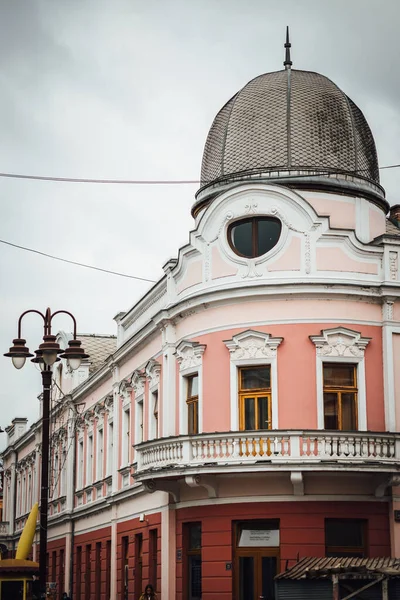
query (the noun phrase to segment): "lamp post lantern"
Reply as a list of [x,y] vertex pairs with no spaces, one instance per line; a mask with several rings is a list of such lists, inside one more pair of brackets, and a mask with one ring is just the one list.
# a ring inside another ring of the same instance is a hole
[[[48,307],[44,314],[34,309],[28,310],[21,314],[18,321],[18,337],[13,340],[13,345],[4,356],[11,358],[15,368],[20,369],[24,366],[27,358],[33,357],[26,345],[26,340],[21,337],[21,325],[23,317],[29,313],[36,313],[42,317],[44,325],[43,341],[35,352],[35,356],[31,362],[38,363],[41,369],[43,391],[42,410],[42,439],[41,472],[40,515],[39,579],[40,597],[45,599],[46,593],[47,546],[49,469],[50,398],[52,377],[52,365],[61,358],[65,358],[71,370],[76,370],[81,365],[81,360],[88,357],[77,338],[75,317],[69,311],[61,310],[52,313]],[[72,318],[74,326],[73,337],[69,342],[67,349],[62,350],[56,340],[56,336],[51,333],[52,320],[57,314],[68,314]]]

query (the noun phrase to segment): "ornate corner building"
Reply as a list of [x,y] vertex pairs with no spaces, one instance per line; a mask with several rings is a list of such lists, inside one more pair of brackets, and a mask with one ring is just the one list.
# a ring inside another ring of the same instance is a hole
[[[118,339],[96,338],[95,362],[84,362],[78,372],[69,372],[62,360],[55,369],[50,502],[48,579],[77,600],[136,599],[147,583],[153,584],[162,600],[275,599],[274,576],[304,557],[400,557],[400,330],[400,206],[389,207],[380,181],[374,138],[360,109],[330,80],[319,74],[293,69],[288,55],[284,70],[255,77],[228,101],[213,121],[204,150],[200,188],[192,209],[195,224],[188,244],[164,265],[164,276],[129,312],[117,314]],[[27,430],[25,421],[15,420],[8,430],[9,444],[4,453],[4,502],[0,541],[13,548],[33,502],[39,497],[40,421]],[[69,336],[60,332],[60,343],[66,344]]]

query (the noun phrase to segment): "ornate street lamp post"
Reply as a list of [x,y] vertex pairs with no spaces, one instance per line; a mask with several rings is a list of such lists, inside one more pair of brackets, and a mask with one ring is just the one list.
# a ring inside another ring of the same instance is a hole
[[[26,346],[26,340],[21,338],[21,323],[24,316],[29,313],[36,313],[42,317],[44,324],[44,330],[43,341],[35,352],[36,356],[31,361],[38,364],[41,368],[43,391],[42,438],[41,473],[40,516],[40,541],[39,564],[39,583],[41,598],[45,598],[46,592],[47,546],[48,502],[49,476],[48,478],[49,456],[50,396],[52,377],[52,365],[61,358],[65,358],[71,370],[76,370],[81,365],[81,360],[88,357],[76,336],[76,319],[70,312],[63,310],[56,311],[52,314],[49,307],[44,314],[33,309],[24,312],[20,317],[18,323],[18,337],[13,340],[13,345],[5,356],[10,357],[15,368],[20,369],[24,366],[26,359],[33,356]],[[69,348],[62,350],[56,340],[56,336],[51,333],[52,318],[61,313],[69,315],[73,321],[74,327],[73,338],[69,342]]]

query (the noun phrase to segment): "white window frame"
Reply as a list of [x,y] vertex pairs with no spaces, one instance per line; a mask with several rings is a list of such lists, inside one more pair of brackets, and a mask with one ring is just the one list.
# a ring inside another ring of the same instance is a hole
[[359,332],[342,327],[333,328],[322,330],[320,336],[310,336],[310,339],[316,347],[316,380],[317,402],[317,427],[321,430],[325,430],[324,421],[323,374],[323,363],[341,363],[352,364],[357,367],[357,400],[358,422],[358,431],[367,431],[367,423],[366,389],[365,370],[365,350],[371,338],[362,337]]
[[96,471],[95,480],[99,481],[103,479],[104,462],[104,428],[102,423],[101,426],[96,428]]
[[[140,443],[145,440],[144,431],[144,398],[146,377],[141,371],[135,370],[132,375],[131,384],[134,392],[135,412],[135,433],[134,440],[132,440],[132,446]],[[142,428],[140,425],[142,422]]]
[[77,490],[83,489],[84,483],[84,441],[83,435],[78,438],[77,467],[78,472],[77,475]]
[[107,448],[106,471],[106,476],[108,477],[112,475],[113,465],[113,458],[114,436],[114,423],[113,419],[108,416],[107,421]]
[[91,485],[93,482],[93,466],[94,440],[93,429],[87,432],[86,441],[87,439],[86,462],[86,477],[85,486]]
[[125,407],[127,408],[123,408],[122,415],[122,421],[121,452],[121,467],[127,466],[130,461],[131,430],[131,413],[130,406]]
[[231,416],[230,423],[231,431],[239,431],[239,367],[262,366],[270,366],[271,374],[271,429],[278,429],[279,420],[278,417],[278,388],[277,365],[277,348],[284,339],[280,337],[272,337],[270,334],[253,330],[247,330],[234,336],[229,340],[224,341],[230,353],[230,396]]
[[[393,347],[393,335],[400,335],[400,326],[384,325],[383,330],[383,350],[384,388],[385,412],[385,425],[387,431],[396,432],[400,427],[400,423],[396,423],[396,404],[395,373],[395,367]],[[390,310],[390,314],[388,317],[388,321],[393,318],[393,303],[386,302],[391,305]]]
[[188,435],[188,416],[187,399],[188,377],[198,375],[198,433],[203,434],[203,355],[206,349],[206,345],[186,340],[182,340],[176,347],[175,355],[179,365],[179,431],[180,435]]
[[60,496],[62,497],[66,495],[67,485],[66,487],[67,469],[67,451],[65,447],[63,447],[61,452],[62,458],[61,468],[60,475]]
[[[152,359],[147,364],[145,370],[149,383],[148,388],[148,439],[156,439],[160,437],[160,384],[161,364]],[[157,424],[154,415],[154,407],[155,399],[154,397],[157,392],[158,400],[158,422]]]

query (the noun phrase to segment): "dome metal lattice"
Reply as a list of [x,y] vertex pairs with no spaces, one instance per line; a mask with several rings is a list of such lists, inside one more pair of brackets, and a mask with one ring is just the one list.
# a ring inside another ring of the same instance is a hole
[[263,176],[280,183],[291,181],[291,185],[297,185],[303,179],[303,188],[306,180],[314,187],[323,187],[329,178],[329,185],[344,187],[344,182],[357,191],[384,202],[384,191],[379,185],[379,175],[377,155],[372,133],[360,109],[329,79],[317,73],[298,70],[287,69],[277,72],[264,74],[254,79],[229,100],[215,118],[207,138],[202,161],[201,184],[197,200],[215,193],[218,183],[224,184],[243,179]]

